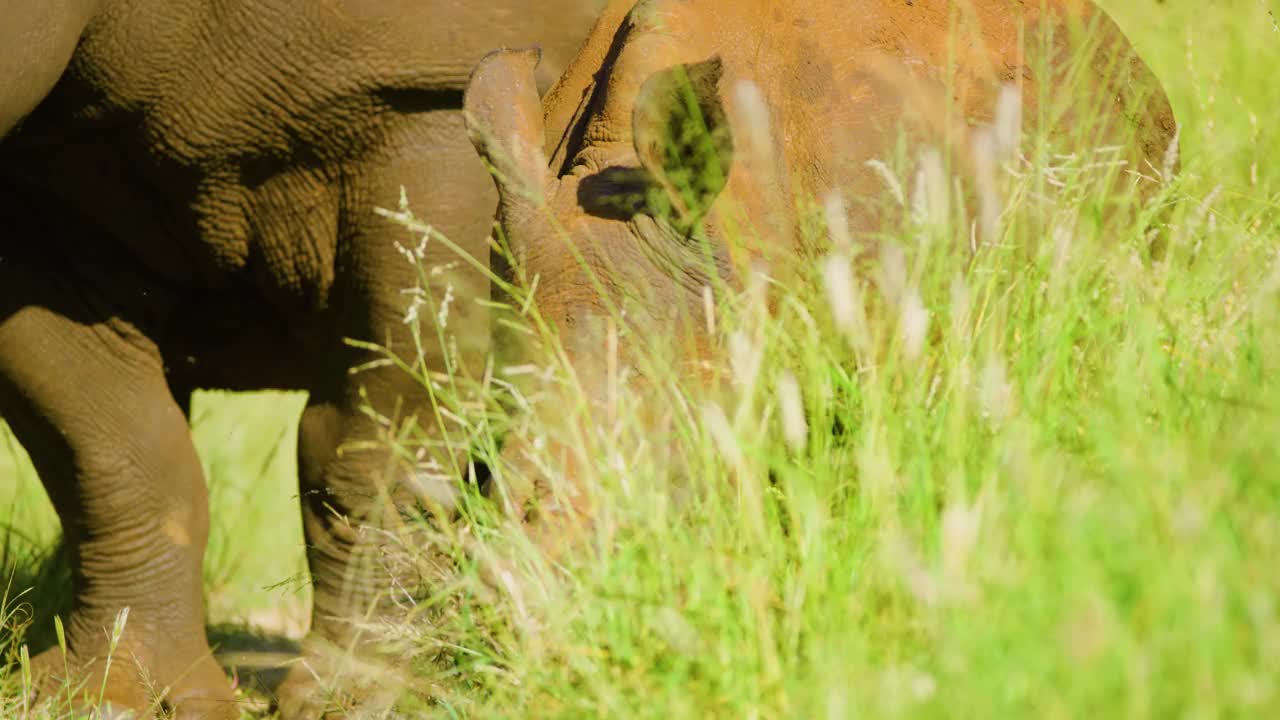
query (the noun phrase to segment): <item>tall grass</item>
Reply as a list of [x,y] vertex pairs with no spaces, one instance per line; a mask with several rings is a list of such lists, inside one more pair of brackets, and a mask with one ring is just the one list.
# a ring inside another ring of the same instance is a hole
[[[590,497],[590,530],[554,558],[509,549],[490,583],[505,599],[496,606],[482,593],[420,630],[421,647],[453,649],[431,681],[443,707],[478,716],[574,717],[1269,716],[1280,710],[1278,583],[1270,569],[1280,533],[1280,392],[1269,366],[1280,341],[1276,92],[1258,73],[1279,43],[1262,4],[1237,3],[1228,14],[1174,5],[1153,28],[1114,8],[1171,90],[1184,127],[1182,167],[1144,168],[1160,184],[1152,199],[1112,199],[1136,212],[1127,226],[1091,222],[1111,185],[1096,171],[1110,159],[1107,149],[1073,145],[1070,133],[1024,139],[1045,152],[1006,162],[993,199],[996,231],[970,256],[971,236],[956,203],[934,203],[929,189],[951,187],[952,178],[930,179],[928,162],[884,163],[887,192],[918,211],[890,229],[869,275],[852,271],[837,224],[818,224],[830,255],[800,261],[785,285],[758,275],[707,319],[726,360],[714,393],[654,363],[639,396],[628,395],[625,376],[611,380],[609,398],[577,398],[558,411],[585,415],[558,438],[540,426],[511,431],[531,448],[568,448],[569,459],[535,451],[530,466]],[[515,369],[565,381],[553,355]],[[1151,257],[1147,224],[1162,225],[1163,252]],[[467,607],[500,608],[479,625]],[[902,167],[926,167],[919,182]]]
[[[520,439],[551,488],[585,494],[591,521],[549,554],[472,491],[461,524],[430,532],[459,563],[457,579],[417,602],[410,622],[383,630],[415,657],[402,710],[454,717],[1272,717],[1280,711],[1280,588],[1280,384],[1273,366],[1280,339],[1280,89],[1270,77],[1280,62],[1280,36],[1264,3],[1241,0],[1208,7],[1189,2],[1109,7],[1166,85],[1182,124],[1182,170],[1154,195],[1125,227],[1082,222],[1104,187],[1094,173],[1098,149],[1070,146],[1070,137],[1026,138],[1055,151],[1007,162],[1000,175],[994,235],[970,256],[968,225],[955,215],[930,215],[929,188],[941,187],[918,147],[882,167],[913,212],[892,228],[870,273],[851,267],[838,223],[814,222],[823,255],[798,261],[785,284],[759,274],[708,312],[706,324],[725,360],[710,391],[655,362],[640,392],[618,368],[604,403],[572,394],[566,436],[521,419],[547,380],[563,399],[566,373],[555,354],[495,363],[479,378],[440,377],[413,366],[500,488],[526,480],[500,456],[501,443]],[[284,567],[266,564],[259,548],[298,545],[297,530],[257,521],[214,529],[208,573],[225,600],[216,619],[241,619],[273,599],[234,593],[238,576],[287,578],[298,570],[296,553]],[[224,443],[222,459],[209,463],[216,498],[247,478],[272,477],[273,495],[287,498],[289,467],[233,454]],[[517,306],[507,323],[541,334],[535,306]],[[1164,254],[1150,258],[1144,222],[1164,224]],[[572,488],[560,484],[564,447],[572,463]],[[414,436],[387,430],[412,459]],[[18,707],[17,694],[0,694],[0,716]],[[259,508],[256,493],[230,504]],[[846,198],[820,198],[830,212]],[[206,422],[231,423],[218,409]]]

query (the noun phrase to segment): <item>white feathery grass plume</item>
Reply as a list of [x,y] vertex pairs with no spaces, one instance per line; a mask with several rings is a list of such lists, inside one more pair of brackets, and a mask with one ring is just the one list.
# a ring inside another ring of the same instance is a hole
[[1001,87],[995,103],[993,125],[976,128],[970,135],[970,151],[974,162],[975,178],[979,200],[979,226],[983,242],[993,242],[998,235],[1000,218],[1003,212],[1004,202],[998,182],[998,169],[1015,156],[1021,143],[1022,121],[1022,97],[1017,87],[1007,83]]
[[982,511],[980,503],[971,505],[960,503],[949,505],[943,512],[940,531],[941,559],[941,579],[940,586],[944,594],[951,599],[963,599],[971,594],[972,588],[968,578],[970,559],[981,529]]
[[462,263],[458,261],[450,261],[450,262],[438,265],[433,265],[429,273],[430,277],[440,277],[445,273],[451,271],[460,267]]
[[755,386],[763,360],[763,349],[747,331],[739,329],[733,332],[729,339],[729,354],[730,364],[733,376],[732,381],[740,390],[744,398],[749,397],[751,389]]
[[979,127],[972,132],[970,140],[979,202],[979,225],[982,242],[987,243],[994,241],[998,234],[998,226],[1003,204],[998,187],[996,170],[1000,162],[998,144],[994,131],[986,127]]
[[702,409],[702,425],[710,435],[719,453],[736,477],[735,485],[738,493],[739,510],[746,529],[756,537],[764,537],[763,514],[763,502],[759,483],[752,475],[752,470],[740,443],[738,436],[721,406],[714,402],[707,402]]
[[111,630],[108,636],[109,645],[105,660],[105,665],[98,701],[100,705],[104,700],[113,660],[120,641],[125,630],[130,612],[130,608],[126,606],[117,613]]
[[[1213,206],[1223,189],[1223,185],[1219,184],[1212,189],[1201,201],[1197,207],[1192,220],[1184,225],[1188,234],[1193,235],[1199,235],[1205,231],[1207,225],[1211,232],[1215,225],[1214,220]],[[1204,237],[1197,237],[1195,245],[1192,250],[1193,257],[1198,255]]]
[[919,703],[923,703],[932,699],[937,693],[937,682],[933,675],[926,671],[920,670],[913,674],[909,687],[913,698]]
[[745,311],[742,316],[744,323],[729,338],[729,357],[733,376],[732,381],[738,389],[741,402],[736,418],[740,423],[745,415],[752,415],[753,403],[756,398],[765,352],[765,331],[769,322],[768,289],[770,279],[760,267],[752,269],[747,281]]
[[788,187],[788,170],[785,162],[777,154],[778,143],[774,141],[772,119],[765,95],[761,88],[750,80],[740,80],[733,88],[731,101],[736,109],[739,124],[734,126],[735,142],[735,162],[741,171],[738,175],[747,187],[754,187],[765,205],[763,217],[758,217],[753,228],[756,233],[773,238],[783,248],[793,241],[794,225],[790,219],[792,194]]
[[928,147],[921,151],[912,199],[912,214],[915,224],[942,227],[946,223],[950,213],[950,198],[942,154],[936,148]]
[[851,715],[849,695],[850,691],[838,683],[829,683],[824,703],[826,709],[825,714],[826,720],[843,720]]
[[1016,155],[1021,143],[1022,123],[1022,96],[1016,85],[1006,84],[1001,87],[996,103],[994,129],[997,153],[1001,163]]
[[696,657],[701,646],[698,628],[676,609],[670,606],[664,606],[658,610],[651,623],[656,634],[675,652],[686,657]]
[[902,301],[907,290],[908,276],[905,252],[900,246],[886,242],[881,244],[877,282],[882,295],[890,305],[897,305]]
[[441,302],[437,316],[437,326],[444,329],[447,325],[450,308],[454,298],[454,287],[452,283],[447,283],[445,294]]
[[932,607],[938,604],[940,592],[936,575],[927,564],[913,543],[898,529],[885,530],[885,537],[880,548],[881,562],[887,567],[897,572],[903,585],[917,603],[925,607]]
[[832,246],[835,252],[840,253],[852,254],[854,249],[853,238],[849,227],[847,209],[840,189],[832,189],[825,197],[823,203],[824,217]]
[[937,682],[931,673],[909,664],[891,665],[880,673],[879,681],[885,709],[889,715],[901,715],[913,705],[925,703],[932,699],[937,694]]
[[755,264],[747,280],[747,290],[748,307],[751,321],[755,323],[754,329],[762,332],[769,319],[770,313],[768,301],[769,287],[772,281],[762,264]]
[[832,189],[824,199],[824,213],[833,251],[824,261],[822,271],[824,288],[836,327],[856,351],[864,352],[867,348],[867,319],[861,291],[853,273],[853,260],[856,250],[848,222],[848,214],[842,193],[837,189]]
[[784,438],[793,451],[799,453],[804,451],[807,442],[808,430],[802,392],[798,381],[793,373],[784,369],[777,379],[777,392]]
[[397,241],[395,245],[398,251],[412,265],[416,265],[422,262],[425,258],[425,251],[430,238],[430,231],[423,233],[417,246],[412,248],[403,246]]
[[868,346],[867,337],[867,320],[865,307],[860,289],[852,271],[852,259],[848,256],[838,253],[827,256],[823,264],[823,284],[836,328],[840,331],[855,350],[866,351]]
[[898,179],[886,163],[877,159],[867,160],[865,165],[873,170],[885,183],[891,195],[900,207],[906,207],[906,202],[905,194],[901,184]]
[[762,169],[771,167],[773,159],[773,147],[770,116],[766,101],[760,87],[750,80],[738,81],[733,90],[733,101],[740,116],[746,120],[744,138],[748,156],[755,167]]
[[910,361],[914,361],[919,358],[923,350],[928,331],[930,316],[918,291],[913,289],[906,294],[901,306],[900,329],[903,345],[904,356]]
[[401,290],[401,294],[408,295],[412,298],[406,310],[403,321],[406,325],[416,325],[419,321],[420,311],[426,304],[426,292],[420,287],[415,287]]

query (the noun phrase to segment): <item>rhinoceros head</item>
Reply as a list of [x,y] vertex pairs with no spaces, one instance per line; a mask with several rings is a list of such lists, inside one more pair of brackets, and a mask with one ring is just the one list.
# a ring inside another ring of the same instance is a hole
[[469,134],[493,172],[500,196],[499,222],[525,277],[536,280],[535,300],[542,316],[557,325],[567,353],[580,375],[587,375],[604,350],[598,330],[604,317],[625,315],[632,328],[630,350],[638,343],[688,359],[697,356],[704,340],[691,332],[704,312],[704,293],[731,276],[729,253],[717,223],[709,222],[709,213],[726,184],[734,157],[734,142],[720,94],[722,67],[719,57],[667,66],[641,77],[615,72],[597,110],[576,153],[559,169],[550,168],[544,149],[543,109],[533,83],[537,51],[519,50],[491,53],[475,71],[466,98]]

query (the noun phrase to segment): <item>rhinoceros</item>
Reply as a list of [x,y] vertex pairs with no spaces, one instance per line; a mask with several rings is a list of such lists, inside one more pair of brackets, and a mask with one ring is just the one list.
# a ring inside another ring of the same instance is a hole
[[[421,242],[375,209],[397,210],[403,193],[419,216],[484,263],[496,196],[464,133],[460,109],[469,72],[487,51],[504,44],[540,43],[546,48],[545,87],[579,48],[602,4],[594,0],[420,0],[0,0],[0,413],[29,453],[59,515],[73,559],[74,604],[66,623],[67,658],[56,647],[34,661],[38,677],[90,687],[117,711],[166,707],[182,718],[238,718],[231,684],[210,653],[203,627],[202,564],[208,528],[205,482],[184,415],[194,388],[306,390],[297,448],[303,519],[315,597],[306,663],[294,665],[279,694],[285,718],[315,717],[323,702],[314,677],[332,677],[322,662],[322,646],[352,647],[359,619],[392,583],[368,551],[387,512],[381,494],[451,512],[460,450],[440,453],[435,471],[390,464],[390,449],[376,447],[379,414],[408,420],[430,405],[426,389],[401,370],[385,367],[350,373],[379,355],[345,340],[379,344],[413,361],[415,326],[421,327],[426,365],[443,372],[450,346],[436,327],[443,319],[457,342],[457,365],[478,368],[487,354],[489,324],[477,297],[489,293],[485,275],[441,241]],[[433,271],[430,290],[451,312],[413,314],[418,271],[406,256]],[[129,609],[108,682],[102,681],[113,622]]]

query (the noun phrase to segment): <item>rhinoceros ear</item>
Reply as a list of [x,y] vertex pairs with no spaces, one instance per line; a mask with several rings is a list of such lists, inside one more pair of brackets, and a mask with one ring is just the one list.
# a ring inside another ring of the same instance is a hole
[[681,230],[690,231],[703,217],[726,183],[733,156],[733,141],[725,111],[718,92],[722,71],[721,58],[714,56],[703,62],[676,66],[656,73],[644,82],[636,101],[633,117],[633,141],[641,164],[655,181],[647,199],[648,210],[656,215],[666,212]]
[[479,153],[490,165],[504,206],[541,202],[549,173],[543,149],[544,141],[543,115],[535,73],[542,52],[536,48],[514,50],[498,50],[484,57],[473,72],[464,99],[464,118],[469,137]]

